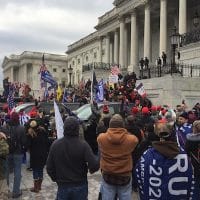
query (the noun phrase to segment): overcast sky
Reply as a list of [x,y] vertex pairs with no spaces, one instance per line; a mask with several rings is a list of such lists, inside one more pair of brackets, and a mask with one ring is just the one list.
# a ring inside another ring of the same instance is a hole
[[[0,15],[0,66],[2,63],[4,56],[8,56],[11,54],[20,54],[24,51],[34,51],[63,54],[67,49],[68,45],[95,31],[94,27],[98,22],[98,17],[113,8],[113,0],[0,0],[0,6],[1,10]],[[0,77],[0,85],[2,82],[2,74]]]

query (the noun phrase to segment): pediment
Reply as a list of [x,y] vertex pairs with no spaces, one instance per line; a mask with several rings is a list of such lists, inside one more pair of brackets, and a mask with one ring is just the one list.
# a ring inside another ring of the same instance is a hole
[[121,4],[126,2],[127,1],[129,0],[114,0],[113,5],[115,5],[117,7],[121,5]]
[[7,56],[5,56],[2,63],[2,67],[3,67],[8,63],[9,59]]

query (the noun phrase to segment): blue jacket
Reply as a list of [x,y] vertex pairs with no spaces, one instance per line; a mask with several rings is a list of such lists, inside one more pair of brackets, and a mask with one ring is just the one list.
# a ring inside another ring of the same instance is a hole
[[187,155],[184,150],[179,148],[176,142],[172,142],[166,141],[162,142],[153,142],[153,147],[149,149],[143,154],[136,167],[136,175],[140,193],[140,199],[143,200],[157,199],[162,200],[178,200],[185,199],[183,200],[189,199],[192,195],[193,183],[193,173],[191,164],[188,159]]

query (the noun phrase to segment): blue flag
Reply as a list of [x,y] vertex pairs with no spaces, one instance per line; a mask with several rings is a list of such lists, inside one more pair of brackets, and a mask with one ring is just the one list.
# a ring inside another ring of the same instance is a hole
[[103,84],[103,80],[104,79],[100,80],[97,86],[96,91],[96,102],[102,102],[104,99],[104,89]]
[[150,148],[143,154],[136,166],[136,177],[139,188],[140,195],[140,199],[143,200],[157,199],[162,200],[190,199],[191,195],[193,192],[194,186],[192,165],[191,164],[186,153],[181,148],[179,154],[175,158],[171,159],[167,158],[163,155],[159,153],[156,149]]
[[62,104],[64,107],[69,116],[72,116],[76,118],[76,120],[77,118],[80,124],[81,122],[81,121],[77,115],[73,112],[72,112],[70,108],[69,108],[64,104],[62,102]]

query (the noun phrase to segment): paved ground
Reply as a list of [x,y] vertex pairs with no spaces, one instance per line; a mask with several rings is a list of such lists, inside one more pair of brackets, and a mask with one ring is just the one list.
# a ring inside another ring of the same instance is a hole
[[[26,170],[24,166],[23,165],[22,175],[23,173],[21,187],[23,195],[19,198],[18,199],[18,200],[22,199],[23,200],[55,200],[57,188],[57,185],[53,182],[51,180],[47,174],[46,175],[46,170],[43,171],[45,171],[44,176],[44,180],[42,186],[42,190],[38,193],[37,194],[30,192],[30,188],[33,186],[32,179],[32,172]],[[89,194],[88,199],[91,200],[97,200],[99,189],[101,176],[100,172],[98,172],[92,175],[88,175],[89,185]],[[4,196],[1,193],[0,198],[1,200],[5,200],[9,199],[6,194],[6,191]],[[137,193],[133,193],[133,198],[134,200],[138,200],[139,199]]]

